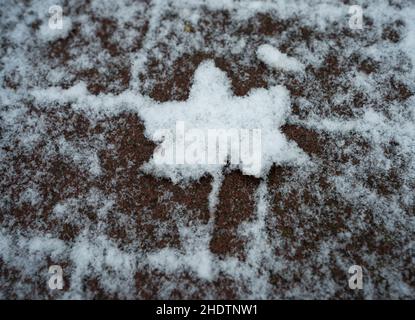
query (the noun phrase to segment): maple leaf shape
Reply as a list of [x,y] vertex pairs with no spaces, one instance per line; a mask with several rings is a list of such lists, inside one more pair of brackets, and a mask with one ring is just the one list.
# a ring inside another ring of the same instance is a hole
[[[241,163],[232,166],[239,169],[245,174],[257,176],[265,176],[272,164],[292,161],[305,158],[295,143],[288,141],[279,129],[285,122],[291,106],[289,92],[285,87],[278,85],[268,88],[270,89],[259,88],[251,90],[247,96],[239,97],[233,94],[230,81],[225,72],[216,67],[213,61],[208,60],[201,63],[195,72],[193,81],[188,100],[181,102],[176,101],[150,104],[140,109],[140,117],[144,120],[147,137],[160,144],[150,161],[143,166],[144,170],[163,177],[169,177],[174,182],[192,179],[198,179],[207,173],[214,175],[220,174],[227,160],[233,151],[231,146],[216,164],[208,164],[207,161],[196,164],[186,164],[176,158],[173,162],[168,164],[162,163],[158,160],[167,154],[178,156],[175,152],[177,148],[177,140],[182,138],[174,135],[177,130],[177,125],[183,123],[182,127],[184,134],[195,129],[206,131],[212,129],[228,130],[235,129],[259,129],[261,134],[260,161],[261,161],[260,170]],[[198,141],[204,144],[205,151],[208,152],[206,141]]]

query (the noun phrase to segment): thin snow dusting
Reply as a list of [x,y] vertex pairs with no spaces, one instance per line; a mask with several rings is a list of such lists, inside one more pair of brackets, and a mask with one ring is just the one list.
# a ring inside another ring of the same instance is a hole
[[[414,54],[415,8],[413,1],[355,1],[363,8],[363,29],[350,29],[349,1],[276,1],[197,0],[175,1],[32,1],[19,3],[4,1],[0,10],[0,84],[0,298],[37,299],[152,299],[156,298],[237,299],[413,299],[415,295],[414,251],[415,239],[415,58]],[[51,290],[48,285],[50,265],[61,265],[64,277],[63,290]],[[363,268],[363,289],[353,290],[348,287],[349,267],[357,264]],[[62,28],[50,28],[51,5],[62,7]],[[225,149],[216,144],[220,139],[227,142]],[[259,153],[249,152],[259,145]],[[216,139],[208,142],[213,131]]]

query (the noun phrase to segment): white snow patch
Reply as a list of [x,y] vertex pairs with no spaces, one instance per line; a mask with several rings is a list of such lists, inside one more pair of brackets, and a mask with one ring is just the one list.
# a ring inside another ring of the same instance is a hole
[[268,44],[260,45],[257,51],[257,57],[263,62],[269,66],[274,68],[283,70],[288,71],[300,72],[304,71],[304,65],[295,58],[289,57],[285,54],[280,52],[279,50]]
[[62,16],[62,28],[51,28],[49,25],[49,21],[47,20],[41,25],[38,32],[39,34],[39,38],[44,41],[47,42],[51,42],[60,39],[66,38],[69,34],[72,29],[72,20],[68,17],[64,16],[63,18]]
[[207,280],[212,280],[216,273],[214,269],[213,256],[209,249],[210,235],[209,230],[211,226],[209,225],[204,225],[192,227],[181,226],[179,229],[181,241],[184,248],[184,254],[176,249],[164,248],[154,253],[148,254],[148,262],[150,266],[164,271],[168,273],[180,272],[189,268],[195,272],[200,278]]
[[[267,89],[252,89],[246,97],[239,97],[233,96],[230,86],[230,82],[225,73],[215,66],[213,61],[204,61],[195,72],[193,83],[188,101],[182,102],[167,102],[145,107],[139,111],[140,115],[145,123],[147,135],[152,141],[160,142],[159,132],[166,129],[175,132],[177,123],[182,121],[185,125],[185,134],[192,129],[201,129],[205,132],[211,129],[261,129],[261,172],[252,172],[245,166],[240,164],[236,166],[240,168],[244,174],[259,176],[266,175],[272,164],[293,161],[301,157],[301,153],[294,145],[289,143],[279,129],[284,123],[290,109],[290,101],[289,94],[286,88],[278,85]],[[214,175],[220,173],[224,165],[211,165],[206,162],[197,166],[184,164],[161,166],[152,159],[144,168],[148,171],[153,171],[158,176],[168,177],[175,182],[183,180],[198,179],[207,173]],[[172,134],[162,142],[163,150],[167,153],[174,154],[175,142]],[[205,140],[197,141],[197,150],[204,149],[206,155],[209,150]],[[231,157],[232,150],[228,149],[219,163],[226,162],[226,158]]]

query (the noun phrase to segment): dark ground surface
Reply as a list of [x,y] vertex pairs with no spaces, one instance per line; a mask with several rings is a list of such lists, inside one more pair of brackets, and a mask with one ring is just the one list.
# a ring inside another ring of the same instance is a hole
[[[145,138],[143,125],[137,114],[125,113],[94,122],[81,112],[72,110],[70,106],[51,109],[27,102],[27,115],[43,121],[46,134],[33,149],[25,150],[12,140],[2,141],[3,159],[1,185],[2,202],[0,224],[10,233],[36,235],[48,233],[68,244],[73,243],[86,230],[108,237],[123,251],[133,244],[146,253],[167,247],[182,250],[177,220],[186,225],[207,224],[209,220],[208,200],[212,180],[209,176],[185,187],[141,173],[139,167],[150,158],[156,145]],[[383,41],[393,46],[401,40],[401,22],[393,21],[376,35],[351,33],[346,27],[334,26],[331,33],[321,33],[301,24],[297,19],[278,20],[271,14],[257,14],[243,23],[232,23],[232,14],[226,11],[206,11],[197,24],[187,27],[184,32],[198,32],[204,38],[206,49],[184,54],[171,62],[165,72],[159,72],[170,60],[151,56],[140,75],[131,75],[129,55],[140,51],[150,26],[146,18],[131,24],[139,33],[133,45],[126,48],[118,43],[116,36],[119,25],[110,18],[90,17],[98,26],[95,40],[111,57],[111,62],[95,69],[76,70],[70,68],[74,46],[83,46],[82,51],[87,51],[90,39],[83,39],[79,26],[75,25],[67,38],[34,49],[51,65],[60,65],[74,76],[60,84],[65,89],[80,80],[85,81],[90,94],[119,93],[129,88],[132,77],[139,77],[144,84],[140,90],[158,101],[187,100],[194,71],[203,60],[210,58],[231,78],[234,94],[243,97],[251,88],[269,87],[269,77],[276,77],[291,93],[293,116],[307,120],[311,111],[298,106],[299,98],[329,102],[337,91],[348,90],[340,80],[352,67],[366,74],[386,74],[378,62],[357,52],[346,57],[341,49],[351,39],[363,47],[370,43]],[[378,218],[377,210],[360,199],[350,200],[336,190],[332,177],[345,175],[346,167],[362,168],[370,157],[373,144],[358,132],[340,135],[321,131],[288,122],[282,128],[283,133],[309,155],[319,168],[306,174],[289,165],[275,165],[268,175],[270,209],[266,221],[266,232],[275,255],[287,262],[288,271],[267,270],[269,279],[268,297],[282,297],[294,287],[300,286],[308,296],[339,298],[368,298],[367,292],[348,290],[346,269],[337,263],[339,259],[363,266],[370,275],[373,298],[410,297],[410,293],[398,293],[382,270],[393,269],[413,293],[415,288],[415,277],[412,254],[408,245],[414,240],[410,225],[388,229]],[[218,260],[233,257],[244,262],[247,240],[237,232],[240,225],[255,218],[255,194],[261,179],[243,175],[238,171],[226,173],[219,195],[209,247]],[[267,37],[289,34],[279,48],[290,55],[293,48],[331,40],[338,44],[326,54],[320,66],[306,65],[307,81],[272,70],[258,60],[248,66],[240,61],[238,56],[215,54],[218,39],[212,30],[252,39],[258,43]],[[207,291],[211,297],[229,299],[249,296],[249,285],[222,272],[212,281],[201,280],[189,270],[172,274],[148,267],[136,271],[133,297],[148,299],[161,298],[205,298]],[[410,163],[400,156],[399,142],[392,141],[383,147],[384,156],[394,164],[388,172],[371,166],[357,172],[356,178],[365,188],[387,200],[399,195],[404,185],[414,190],[414,181],[405,180]],[[0,259],[1,291],[6,298],[59,297],[61,293],[51,293],[46,287],[42,277],[34,278],[15,266]],[[68,141],[96,148],[102,173],[92,177],[67,157],[57,154],[45,156],[46,151],[57,144],[55,138],[62,136]],[[388,102],[404,102],[413,95],[411,84],[405,83],[397,70],[392,74],[388,73],[379,84],[383,103],[374,105],[380,113],[388,114]],[[364,92],[354,91],[351,104],[312,109],[313,114],[323,117],[329,115],[347,120],[359,118],[372,98]],[[124,293],[110,292],[102,284],[100,274],[91,274],[82,279],[84,296],[92,298],[124,298]],[[75,211],[76,221],[58,219],[51,213],[56,204],[70,198],[80,199]],[[99,214],[96,204],[89,204],[86,197],[93,189],[97,194],[110,195],[115,202],[104,217]],[[35,183],[41,200],[34,204],[19,201],[26,187]],[[328,253],[324,263],[314,258],[321,251],[320,244],[335,238],[339,245]],[[59,264],[69,271],[73,267],[71,259],[48,257],[48,263],[39,268],[46,271],[46,265]],[[414,208],[398,198],[406,222],[414,218]],[[11,76],[3,79],[3,88],[17,91],[22,84]],[[311,279],[324,282],[329,278],[335,289],[325,292],[325,287],[316,286]],[[178,287],[161,292],[164,283],[181,283]],[[342,242],[336,237],[343,232],[351,232],[350,237]],[[73,10],[91,15],[86,4]],[[102,139],[113,147],[97,147],[95,142]],[[350,223],[358,220],[363,227],[353,231]],[[315,276],[305,281],[303,275],[309,271]],[[32,86],[43,85],[40,75]],[[162,51],[166,37],[156,44]],[[176,19],[175,14],[167,11],[167,19]],[[371,19],[365,19],[366,28],[371,28]],[[22,284],[27,289],[20,293],[17,288]],[[168,193],[169,201],[160,201]],[[70,281],[66,281],[65,289],[70,288]],[[3,126],[0,132],[2,136],[6,130]],[[34,33],[39,26],[33,23]]]

